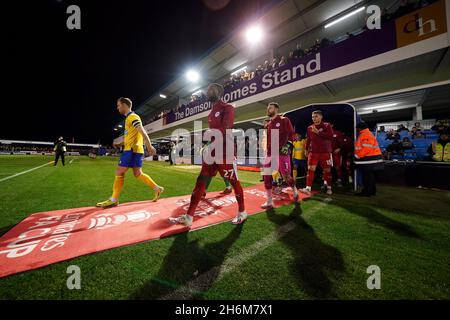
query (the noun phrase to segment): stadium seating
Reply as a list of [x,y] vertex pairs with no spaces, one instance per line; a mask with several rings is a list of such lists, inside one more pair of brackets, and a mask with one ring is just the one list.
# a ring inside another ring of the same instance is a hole
[[[392,160],[426,160],[429,156],[428,150],[433,141],[435,141],[440,137],[437,133],[431,130],[424,130],[425,138],[415,139],[411,139],[415,147],[411,150],[406,150],[400,154],[393,154],[391,157]],[[392,142],[392,140],[386,140],[386,133],[382,132],[377,134],[377,139],[380,148],[383,153],[385,152],[387,148]],[[399,132],[401,141],[405,137],[411,138],[409,132],[405,131]]]

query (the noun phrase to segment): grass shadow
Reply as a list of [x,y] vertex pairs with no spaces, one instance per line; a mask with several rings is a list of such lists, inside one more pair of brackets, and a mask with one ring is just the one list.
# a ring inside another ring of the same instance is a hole
[[165,257],[158,274],[131,295],[129,299],[172,299],[172,295],[177,299],[201,299],[203,294],[213,286],[220,272],[220,269],[229,250],[233,244],[240,236],[243,225],[238,225],[223,239],[217,242],[200,246],[198,240],[190,241],[188,239],[190,233],[186,232],[176,235],[172,245]]
[[288,226],[293,223],[292,229],[279,239],[283,244],[291,250],[294,261],[289,267],[291,274],[299,281],[299,287],[305,291],[310,297],[321,299],[332,298],[336,296],[333,293],[332,283],[328,276],[329,272],[344,272],[345,268],[341,252],[334,247],[324,243],[320,239],[316,234],[313,228],[306,222],[302,216],[302,211],[300,205],[296,204],[290,215],[279,215],[272,209],[267,211],[267,216],[269,220],[279,226]]
[[333,205],[338,206],[344,209],[350,213],[355,214],[366,219],[371,223],[376,224],[392,231],[399,235],[414,238],[421,238],[419,234],[409,225],[399,221],[395,220],[384,215],[379,212],[371,207],[367,205],[357,203],[341,199],[333,201]]

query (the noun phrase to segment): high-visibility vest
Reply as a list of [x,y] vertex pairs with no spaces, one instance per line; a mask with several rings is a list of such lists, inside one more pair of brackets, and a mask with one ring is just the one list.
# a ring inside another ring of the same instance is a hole
[[305,153],[306,139],[304,139],[302,140],[293,142],[293,154],[292,158],[295,159],[302,160],[306,159]]
[[435,147],[435,154],[433,155],[433,159],[434,161],[443,162],[450,162],[450,142],[448,142],[444,147],[442,143],[436,142]]
[[368,157],[377,156],[382,154],[377,141],[376,137],[371,133],[369,129],[363,129],[360,133],[355,143],[355,154],[356,158],[361,158]]

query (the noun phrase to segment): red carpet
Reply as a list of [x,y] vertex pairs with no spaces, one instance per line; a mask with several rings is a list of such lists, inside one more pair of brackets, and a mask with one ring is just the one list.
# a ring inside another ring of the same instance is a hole
[[[100,251],[118,247],[161,238],[187,231],[185,227],[178,225],[170,225],[167,219],[185,213],[189,204],[190,195],[162,199],[155,203],[149,201],[128,203],[105,210],[93,207],[80,208],[37,213],[33,214],[21,222],[0,238],[0,277],[38,268],[76,257]],[[221,196],[218,192],[208,193],[207,199],[199,204],[192,229],[195,230],[232,220],[237,212],[237,205],[234,195]],[[246,210],[250,215],[263,211],[259,206],[266,201],[263,184],[244,189]],[[274,197],[276,207],[291,203],[290,196],[285,193]],[[252,223],[250,218],[246,223]],[[301,198],[307,197],[301,194]]]

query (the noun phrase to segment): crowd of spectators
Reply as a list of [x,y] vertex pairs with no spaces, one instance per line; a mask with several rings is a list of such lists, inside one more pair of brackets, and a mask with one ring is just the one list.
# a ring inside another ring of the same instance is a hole
[[[48,154],[54,152],[54,147],[52,146],[19,145],[9,144],[0,144],[0,153],[14,154],[15,153],[27,153]],[[66,152],[75,153],[77,152],[82,155],[86,155],[89,153],[94,153],[100,155],[118,155],[119,150],[113,148],[109,146],[105,146],[98,149],[88,149],[81,147],[67,148]]]
[[206,101],[206,95],[202,92],[197,92],[199,93],[192,94],[190,98],[188,103],[181,105],[177,105],[171,108],[167,107],[166,107],[162,110],[154,114],[149,118],[148,118],[146,122],[150,123],[160,119],[164,119],[168,114],[172,112],[176,112],[190,104],[196,104],[200,102]]
[[230,89],[237,86],[241,83],[251,80],[256,77],[259,77],[266,73],[277,69],[296,60],[317,52],[321,49],[329,46],[334,43],[330,40],[326,38],[322,39],[316,39],[314,45],[308,48],[302,48],[301,44],[297,44],[295,49],[291,51],[286,55],[279,55],[274,57],[271,61],[265,60],[263,64],[259,64],[255,69],[250,71],[246,70],[241,71],[237,73],[232,74],[229,79],[225,80],[224,87],[226,89]]
[[[386,131],[384,126],[381,126],[378,130],[377,134],[385,140],[389,140],[390,142],[386,147],[384,151],[385,159],[390,160],[395,156],[400,156],[402,157],[410,151],[416,150],[415,141],[422,146],[424,141],[428,143],[428,154],[429,152],[429,146],[433,143],[427,140],[428,136],[431,136],[432,141],[440,139],[442,135],[450,135],[450,128],[448,120],[438,120],[429,130],[425,130],[420,122],[416,122],[411,128],[407,128],[404,124],[399,125],[396,130],[392,129]],[[383,145],[383,141],[379,142]]]
[[18,146],[7,144],[0,144],[0,152],[9,152],[7,153],[15,152],[30,151],[40,153],[53,152],[53,147],[34,147]]

